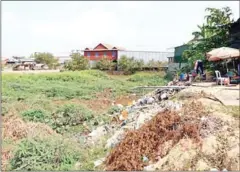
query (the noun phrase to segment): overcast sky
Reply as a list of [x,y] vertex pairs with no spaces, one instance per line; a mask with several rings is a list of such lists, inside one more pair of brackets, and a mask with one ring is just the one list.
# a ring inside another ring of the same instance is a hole
[[168,48],[180,45],[189,41],[192,37],[191,33],[197,29],[197,25],[204,23],[205,7],[211,7],[220,8],[228,6],[232,9],[235,21],[239,18],[239,1],[199,1],[195,2],[159,1],[144,1],[146,2],[136,1],[128,2],[124,1],[106,2],[80,1],[76,2],[72,1],[58,2],[37,1],[21,2],[8,2],[4,1],[2,4],[2,57],[21,56],[28,56],[34,52],[50,52],[56,55],[68,55],[72,49],[78,49],[82,50],[86,47],[93,47],[101,42],[123,47],[129,50],[135,50],[164,51]]

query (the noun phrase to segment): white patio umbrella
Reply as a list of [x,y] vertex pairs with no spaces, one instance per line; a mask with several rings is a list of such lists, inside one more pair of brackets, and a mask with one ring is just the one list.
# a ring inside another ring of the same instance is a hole
[[[209,61],[213,61],[226,60],[232,58],[240,58],[240,50],[238,49],[231,48],[227,47],[220,47],[222,48],[218,48],[214,49],[211,51],[207,53],[206,53],[208,60]],[[225,62],[227,70],[228,72],[228,69],[226,61]]]
[[208,61],[217,61],[226,59],[231,58],[239,58],[240,56],[240,50],[238,49],[231,48],[227,47],[220,47],[222,48],[218,48],[211,50],[213,51],[208,52],[207,55]]

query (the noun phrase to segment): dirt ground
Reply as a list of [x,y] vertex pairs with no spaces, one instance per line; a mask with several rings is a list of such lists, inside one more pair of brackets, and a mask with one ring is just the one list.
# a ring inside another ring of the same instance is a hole
[[[181,94],[185,94],[186,93],[190,94],[194,94],[200,92],[202,92],[201,91],[214,96],[221,101],[224,105],[228,105],[239,106],[240,100],[239,101],[240,93],[240,87],[239,85],[237,86],[228,88],[228,87],[193,87],[183,90]],[[186,96],[188,95],[184,95]]]
[[89,100],[76,99],[66,100],[55,100],[54,103],[60,105],[72,103],[75,104],[82,104],[86,106],[92,110],[98,112],[98,113],[102,113],[109,109],[112,105],[117,104],[123,104],[121,105],[126,106],[130,103],[135,100],[135,101],[139,98],[135,95],[126,95],[118,97],[114,100],[111,96],[112,92],[111,89],[107,89],[102,92],[97,94],[96,97],[96,98]]

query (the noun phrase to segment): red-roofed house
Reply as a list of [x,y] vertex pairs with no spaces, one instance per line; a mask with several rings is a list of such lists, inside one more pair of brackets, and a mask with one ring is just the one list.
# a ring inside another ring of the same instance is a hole
[[124,50],[124,49],[119,47],[108,45],[110,44],[99,43],[101,44],[98,44],[95,48],[91,49],[89,48],[85,48],[84,52],[84,56],[88,58],[89,60],[93,61],[97,61],[104,57],[107,57],[112,60],[117,60],[118,54],[118,50]]

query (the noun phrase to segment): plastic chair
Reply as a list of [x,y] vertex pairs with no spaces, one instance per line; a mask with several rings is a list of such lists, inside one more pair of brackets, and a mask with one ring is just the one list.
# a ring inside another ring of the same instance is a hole
[[220,81],[221,86],[222,86],[225,79],[224,77],[221,77],[221,73],[217,70],[215,72],[216,76],[216,80],[217,86]]

